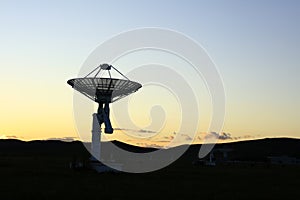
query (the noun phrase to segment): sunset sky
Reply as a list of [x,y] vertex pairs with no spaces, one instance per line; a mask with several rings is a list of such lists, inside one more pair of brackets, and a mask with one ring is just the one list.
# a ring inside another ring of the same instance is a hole
[[[230,135],[231,140],[260,138],[265,137],[299,137],[300,129],[299,123],[300,115],[300,63],[299,59],[300,45],[300,1],[231,1],[170,1],[143,1],[32,1],[0,1],[0,89],[1,93],[0,116],[0,138],[15,138],[26,140],[56,138],[79,138],[73,116],[73,90],[65,83],[68,79],[76,77],[82,65],[92,51],[104,41],[121,32],[142,27],[160,27],[178,31],[192,38],[202,45],[218,68],[223,80],[226,93],[226,116],[223,131]],[[149,120],[149,114],[142,115],[143,105],[137,109],[133,107],[132,116],[136,121],[141,130],[146,126]],[[165,116],[174,126],[168,125],[160,137],[166,139],[171,137],[177,129],[176,124],[178,120],[170,114]],[[125,64],[136,63],[135,56],[130,56],[124,61],[116,64],[126,68]],[[209,117],[198,128],[199,136],[205,132]],[[136,102],[146,102],[141,93],[135,96]],[[122,134],[118,130],[114,137],[122,139]],[[162,102],[168,102],[169,97],[165,96]],[[132,127],[118,127],[130,129]]]

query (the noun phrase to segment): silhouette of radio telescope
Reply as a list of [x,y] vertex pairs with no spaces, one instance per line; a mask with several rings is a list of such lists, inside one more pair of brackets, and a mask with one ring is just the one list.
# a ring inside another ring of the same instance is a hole
[[[130,80],[118,70],[111,65],[107,64],[101,64],[89,73],[83,78],[76,78],[68,80],[67,83],[72,86],[73,89],[79,92],[98,104],[98,108],[97,113],[93,113],[92,136],[91,151],[90,166],[94,169],[99,172],[105,172],[114,170],[111,167],[112,165],[115,171],[121,171],[123,165],[119,163],[110,163],[110,168],[101,162],[101,126],[104,122],[105,127],[104,132],[109,134],[113,134],[113,129],[111,124],[109,115],[110,111],[109,104],[121,99],[135,92],[143,86],[141,84]],[[111,69],[123,78],[123,79],[112,78],[111,73]]]

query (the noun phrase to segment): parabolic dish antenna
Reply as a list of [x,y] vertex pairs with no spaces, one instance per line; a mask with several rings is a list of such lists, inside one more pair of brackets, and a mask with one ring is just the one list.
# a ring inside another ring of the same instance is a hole
[[[103,122],[105,125],[105,133],[113,133],[113,129],[109,117],[109,104],[127,96],[132,93],[136,92],[136,91],[143,86],[139,83],[130,80],[117,69],[111,65],[107,64],[101,64],[89,73],[83,78],[76,78],[68,80],[67,83],[72,86],[72,88],[81,93],[90,99],[98,103],[98,108],[97,117],[100,127]],[[125,79],[112,78],[110,70],[112,69]],[[105,76],[105,72],[107,72],[108,77],[103,77]]]

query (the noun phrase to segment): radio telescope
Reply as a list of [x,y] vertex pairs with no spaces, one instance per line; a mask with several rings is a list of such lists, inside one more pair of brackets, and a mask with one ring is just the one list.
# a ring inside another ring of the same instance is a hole
[[[111,65],[107,64],[101,64],[89,73],[83,78],[76,78],[68,80],[67,83],[75,90],[79,92],[98,104],[98,108],[97,113],[93,114],[92,144],[92,156],[100,161],[101,135],[101,126],[104,122],[105,127],[104,132],[108,134],[113,134],[113,129],[111,124],[109,115],[110,111],[109,104],[121,99],[135,92],[143,86],[141,84],[130,80],[117,69]],[[111,70],[113,70],[123,77],[125,79],[112,78],[111,74]],[[105,78],[105,72],[109,76]]]

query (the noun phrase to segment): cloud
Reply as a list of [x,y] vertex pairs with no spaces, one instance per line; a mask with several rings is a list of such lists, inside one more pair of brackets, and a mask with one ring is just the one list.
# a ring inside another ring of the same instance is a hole
[[[163,142],[161,143],[166,142],[172,142],[170,141],[174,140],[175,137],[173,133],[172,135],[161,137],[154,141],[157,142]],[[181,134],[179,135],[184,137],[184,141],[191,141],[194,139],[187,134]]]
[[140,129],[136,130],[138,129],[134,129],[120,128],[114,128],[114,130],[124,131],[128,131],[142,133],[156,133],[156,131],[148,130]]
[[161,148],[164,146],[158,145],[160,144],[146,143],[136,143],[136,145],[149,148]]
[[163,136],[165,137],[161,137],[153,139],[153,142],[162,143],[167,143],[171,142],[174,138],[174,136]]
[[138,131],[138,132],[143,133],[157,133],[154,131],[141,129],[139,130]]
[[229,133],[221,132],[223,133],[219,134],[215,132],[210,132],[209,134],[205,136],[205,139],[214,139],[212,138],[223,140],[229,140],[234,139],[230,136],[232,135]]
[[0,135],[0,139],[23,139],[23,137],[19,137],[14,135]]
[[220,136],[219,134],[219,139],[221,140],[225,140],[232,139],[231,135],[232,134],[228,133],[223,132],[223,134],[222,132]]
[[147,147],[152,148],[163,148],[163,146],[156,144],[150,144],[148,145],[147,146]]
[[181,136],[184,136],[186,141],[190,141],[194,139],[192,138],[187,134],[181,134]]
[[5,137],[8,139],[18,139],[18,137],[13,135],[9,135]]
[[[243,135],[245,136],[241,136],[233,137],[234,140],[249,139],[254,138],[256,137],[252,135]],[[258,135],[257,134],[257,136],[258,136]]]
[[74,137],[60,137],[62,138],[58,137],[53,137],[55,138],[49,138],[46,140],[58,140],[68,142],[70,142],[78,140],[78,138]]
[[163,138],[169,141],[173,140],[174,138],[174,136],[167,136],[163,137]]

